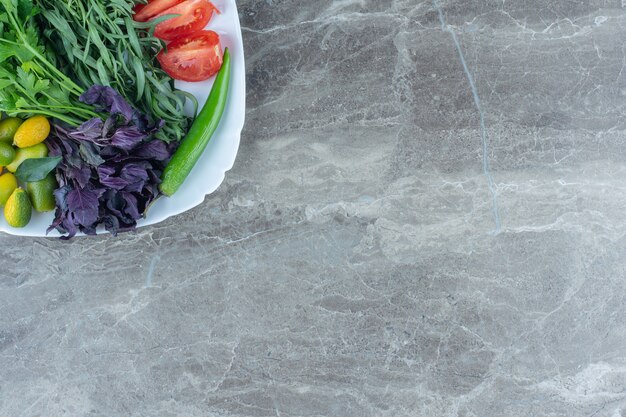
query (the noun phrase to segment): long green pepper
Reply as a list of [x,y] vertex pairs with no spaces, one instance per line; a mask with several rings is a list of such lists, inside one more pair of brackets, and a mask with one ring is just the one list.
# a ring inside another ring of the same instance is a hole
[[193,123],[187,135],[182,141],[179,147],[166,167],[162,176],[162,182],[159,187],[162,193],[167,196],[171,196],[178,190],[190,173],[202,154],[219,124],[226,106],[229,88],[231,70],[230,53],[227,47],[224,52],[222,66],[217,75],[207,101]]

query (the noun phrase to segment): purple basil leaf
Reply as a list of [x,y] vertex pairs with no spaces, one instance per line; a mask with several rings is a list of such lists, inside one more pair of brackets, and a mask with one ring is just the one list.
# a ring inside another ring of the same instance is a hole
[[53,222],[46,230],[46,235],[50,232],[55,229],[59,230],[59,228],[64,219],[64,213],[58,208],[56,208],[55,214],[55,218]]
[[129,163],[122,168],[120,175],[120,177],[127,181],[127,186],[123,189],[130,192],[140,192],[144,186],[149,177],[148,173],[144,164],[136,163]]
[[49,153],[47,154],[50,156],[62,156],[63,154],[63,146],[58,138],[52,137],[51,137],[45,142],[48,148]]
[[54,191],[54,194],[57,208],[55,214],[55,219],[52,224],[47,230],[47,234],[55,227],[61,234],[69,234],[61,238],[64,239],[69,239],[75,235],[78,231],[77,227],[68,217],[67,209],[68,211],[67,197],[72,189],[71,187],[66,185]]
[[61,224],[57,227],[60,233],[64,233],[68,234],[65,236],[61,236],[61,240],[69,240],[75,236],[78,231],[78,228],[76,224],[75,224],[67,218],[65,218]]
[[119,157],[124,158],[124,152],[121,152],[120,149],[109,145],[110,146],[106,146],[100,150],[100,155],[106,160]]
[[71,191],[71,187],[69,186],[63,186],[58,189],[54,191],[54,194],[57,208],[58,208],[63,211],[67,211],[67,196],[70,191]]
[[83,160],[89,165],[96,167],[100,165],[105,162],[103,158],[98,154],[98,148],[93,144],[88,142],[80,143],[79,152]]
[[128,181],[117,176],[115,176],[116,169],[107,165],[101,165],[97,170],[99,180],[102,185],[116,190],[120,190],[128,185]]
[[163,141],[159,140],[152,140],[152,141],[142,144],[136,148],[133,152],[133,157],[138,157],[144,159],[153,159],[159,161],[164,161],[168,159],[171,155],[170,151],[168,150],[167,146]]
[[60,137],[66,137],[68,133],[68,129],[67,129],[60,123],[56,123],[51,127],[53,127],[53,131],[55,136]]
[[136,111],[133,117],[133,124],[137,126],[140,130],[145,132],[150,135],[151,135],[159,131],[165,124],[165,120],[159,120],[155,123],[146,116]]
[[67,194],[67,202],[68,210],[74,214],[76,222],[77,223],[83,226],[88,227],[94,224],[98,219],[99,198],[98,193],[92,190],[84,189],[74,189]]
[[115,192],[112,190],[108,190],[105,196],[106,206],[109,211],[113,214],[119,219],[120,223],[128,225],[134,222],[133,218],[126,214],[125,210],[126,202],[123,198],[119,192]]
[[63,149],[63,153],[67,155],[73,155],[78,153],[79,146],[78,143],[68,138],[66,139],[61,140],[61,142]]
[[69,154],[65,155],[65,160],[68,167],[81,168],[83,165],[83,161],[81,157],[80,158],[80,154],[76,153],[77,154]]
[[101,165],[97,168],[97,172],[101,180],[104,178],[110,177],[116,173],[116,169],[114,167],[107,165]]
[[121,178],[117,177],[108,177],[106,178],[100,180],[102,181],[100,181],[103,186],[111,188],[117,190],[121,190],[126,188],[129,184],[127,181]]
[[139,213],[138,204],[137,198],[133,194],[126,192],[121,192],[121,195],[126,204],[124,212],[129,215],[133,220],[138,220],[143,216]]
[[140,143],[147,137],[145,133],[140,131],[136,126],[131,126],[127,127],[122,127],[115,131],[111,137],[111,144],[119,148],[126,150],[130,150],[136,147]]
[[69,182],[63,172],[58,169],[56,173],[56,177],[57,181],[59,187],[64,187],[64,186],[68,185]]
[[102,133],[103,121],[99,118],[92,118],[78,127],[78,128],[68,133],[68,136],[72,138],[77,140],[94,142],[102,137]]
[[67,174],[68,178],[74,179],[82,189],[86,187],[90,180],[91,174],[91,169],[85,164],[80,168],[72,167],[67,170]]
[[140,180],[144,181],[148,180],[149,176],[147,170],[146,163],[128,163],[122,168],[120,173],[120,177],[130,182],[134,182]]
[[112,115],[121,114],[127,122],[132,119],[134,112],[132,108],[120,94],[110,87],[98,85],[94,85],[79,97],[80,101],[86,104],[93,105],[99,111],[108,113]]
[[140,193],[143,188],[144,188],[145,184],[145,182],[141,180],[127,184],[129,185],[125,186],[123,190],[129,192]]
[[101,134],[103,139],[104,138],[109,137],[111,133],[114,129],[117,123],[117,117],[115,116],[110,116],[112,117],[108,117],[104,123]]

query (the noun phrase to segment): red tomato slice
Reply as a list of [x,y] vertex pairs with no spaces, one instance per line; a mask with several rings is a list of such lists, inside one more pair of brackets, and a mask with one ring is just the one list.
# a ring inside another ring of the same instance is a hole
[[136,12],[133,17],[134,21],[145,22],[156,16],[167,9],[172,7],[178,4],[183,2],[185,0],[151,0],[146,4],[138,4],[134,10]]
[[206,80],[218,72],[221,67],[223,60],[223,54],[220,43],[219,35],[212,31],[200,31],[193,34],[175,40],[167,46],[167,51],[162,51],[156,56],[161,66],[172,78],[185,81],[196,82]]
[[132,10],[133,10],[133,15],[135,15],[141,11],[142,9],[146,7],[146,4],[139,3],[135,5]]
[[154,36],[160,39],[168,41],[191,34],[204,28],[210,20],[213,15],[214,11],[219,12],[215,6],[208,0],[187,0],[168,9],[156,16],[157,17],[170,14],[179,14],[180,16],[169,19],[157,25],[154,32]]

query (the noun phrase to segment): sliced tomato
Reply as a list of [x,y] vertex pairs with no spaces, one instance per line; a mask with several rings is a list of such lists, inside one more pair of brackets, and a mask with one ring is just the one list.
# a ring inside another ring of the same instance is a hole
[[[143,8],[145,8],[147,4],[139,3],[137,3],[133,8],[133,15],[135,15],[140,12]],[[151,0],[147,1],[150,2],[150,1]]]
[[156,56],[161,66],[172,78],[185,81],[196,82],[206,80],[218,72],[221,67],[223,60],[223,53],[221,48],[219,35],[213,31],[201,31],[175,40],[168,44],[167,51],[162,51]]
[[149,0],[147,4],[138,4],[134,10],[136,12],[133,17],[134,21],[145,22],[155,17],[159,14],[166,10],[183,2],[185,0]]
[[219,10],[208,0],[187,0],[164,11],[155,17],[172,14],[178,14],[180,16],[169,19],[157,25],[153,35],[160,39],[168,41],[191,34],[204,28],[210,20],[216,10],[219,14]]

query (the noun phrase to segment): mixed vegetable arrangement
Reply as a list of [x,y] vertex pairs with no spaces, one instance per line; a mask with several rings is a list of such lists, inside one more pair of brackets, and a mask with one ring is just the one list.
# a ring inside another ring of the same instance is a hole
[[[134,229],[151,204],[162,195],[171,196],[176,192],[197,162],[218,125],[225,108],[230,79],[230,55],[227,47],[223,52],[218,33],[204,29],[218,10],[209,0],[150,0],[137,3],[126,0],[0,0],[0,183],[0,201],[7,223],[13,227],[26,227],[34,210],[42,212],[55,210],[55,218],[47,231],[57,229],[67,240],[79,232],[93,235],[100,226],[114,234]],[[174,79],[194,82],[207,80],[217,74],[209,98],[199,113],[196,98],[175,88]],[[186,101],[193,103],[198,115],[193,120],[184,114]]]

